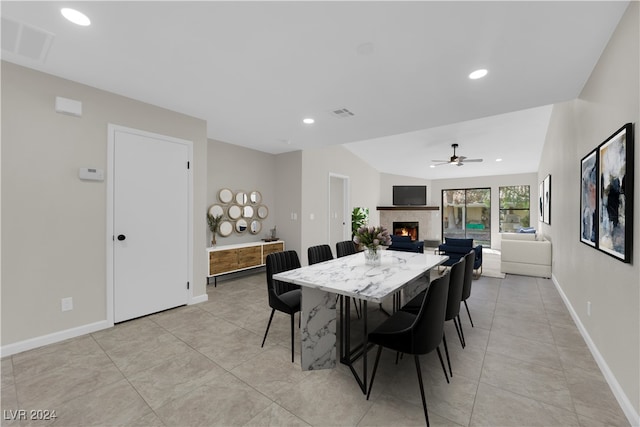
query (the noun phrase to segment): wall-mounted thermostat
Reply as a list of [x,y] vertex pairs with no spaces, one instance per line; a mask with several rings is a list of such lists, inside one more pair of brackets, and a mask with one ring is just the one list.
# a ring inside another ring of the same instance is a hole
[[104,171],[100,169],[88,168],[79,168],[79,178],[83,180],[100,181],[104,181]]

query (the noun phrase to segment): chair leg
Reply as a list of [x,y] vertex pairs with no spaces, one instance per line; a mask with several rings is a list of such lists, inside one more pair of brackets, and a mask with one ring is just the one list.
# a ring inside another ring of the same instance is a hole
[[443,342],[446,356],[449,369],[450,377],[453,378],[452,371],[448,349],[446,341],[446,337],[443,331]]
[[443,371],[444,372],[447,383],[450,383],[443,360],[439,347],[440,346],[436,347],[437,352]]
[[269,330],[271,324],[275,311],[275,309],[272,309],[272,310],[265,333],[262,343],[261,347],[263,347]]
[[425,416],[427,427],[429,427],[429,421],[427,407],[424,390],[421,370],[420,366],[419,357],[418,355],[414,355],[417,372],[419,383],[422,401]]
[[460,341],[461,343],[462,348],[465,348],[466,344],[465,343],[464,336],[463,336],[461,324],[459,320],[459,315],[453,318],[454,325]]
[[291,346],[292,360],[292,364],[294,361],[294,320],[295,314],[291,314],[290,318],[291,320]]
[[[375,361],[371,379],[366,399],[368,400],[369,399],[373,384],[377,369],[380,357],[382,350],[382,346],[379,346]],[[365,343],[365,349],[367,348],[368,344],[369,343]]]
[[468,306],[466,301],[465,299],[464,304],[466,308],[466,312],[467,311],[470,322],[472,327],[474,327],[474,325],[471,317],[470,314]]

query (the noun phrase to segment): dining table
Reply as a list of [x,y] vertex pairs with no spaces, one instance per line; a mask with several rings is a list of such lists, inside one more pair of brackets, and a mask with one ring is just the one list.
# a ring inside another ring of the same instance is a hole
[[[380,256],[379,261],[374,265],[367,264],[363,252],[279,273],[273,275],[274,280],[296,284],[301,287],[301,370],[333,369],[337,365],[337,328],[339,311],[340,337],[339,347],[341,363],[348,365],[362,391],[366,394],[367,350],[368,323],[367,318],[367,303],[382,304],[383,300],[393,299],[391,311],[396,310],[428,287],[431,270],[447,261],[448,256],[422,253],[387,250],[379,250]],[[353,299],[363,303],[362,314],[363,335],[361,342],[353,346],[352,339],[350,305]],[[353,364],[361,358],[363,363],[361,376]],[[337,309],[336,293],[339,297],[340,310]]]

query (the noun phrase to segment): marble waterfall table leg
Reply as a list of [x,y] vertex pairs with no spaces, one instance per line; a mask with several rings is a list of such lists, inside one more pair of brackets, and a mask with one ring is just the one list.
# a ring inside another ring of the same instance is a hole
[[302,287],[301,326],[301,364],[302,370],[330,369],[336,367],[336,299],[335,294],[312,288]]

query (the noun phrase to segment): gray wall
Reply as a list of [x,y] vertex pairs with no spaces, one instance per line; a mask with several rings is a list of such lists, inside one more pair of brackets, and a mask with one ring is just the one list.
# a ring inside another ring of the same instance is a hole
[[[268,217],[262,221],[262,229],[259,234],[253,235],[248,232],[240,234],[235,232],[227,237],[216,236],[217,245],[223,245],[256,241],[264,237],[276,223],[277,212],[275,204],[275,194],[276,186],[275,182],[276,156],[274,155],[210,139],[208,143],[207,200],[207,210],[210,205],[220,203],[217,196],[220,189],[227,188],[234,192],[241,191],[249,192],[258,190],[262,196],[262,204],[268,207],[269,211]],[[211,234],[207,227],[207,243],[210,247]],[[206,217],[206,212],[201,214],[203,221]]]
[[[565,295],[592,343],[598,360],[605,371],[610,370],[610,383],[629,418],[635,417],[635,423],[639,422],[640,400],[640,228],[638,219],[640,215],[640,147],[638,143],[640,77],[640,3],[632,1],[578,99],[555,106],[542,157],[538,177],[539,181],[550,172],[552,176],[552,201],[551,226],[543,225],[542,230],[553,241],[553,277]],[[580,160],[626,122],[634,122],[635,150],[634,252],[631,264],[625,264],[580,242],[579,237],[580,208],[579,204]],[[588,301],[592,302],[592,314],[588,316],[586,310]]]
[[[107,125],[111,123],[193,141],[194,204],[193,271],[195,282],[192,295],[199,296],[205,294],[206,257],[204,253],[206,229],[202,214],[206,208],[206,175],[207,166],[206,125],[204,121],[2,61],[2,291],[2,346],[106,321],[106,182],[83,182],[78,179],[78,169],[82,167],[107,168]],[[55,113],[54,106],[56,95],[82,101],[83,113],[81,118]],[[73,311],[61,312],[61,298],[73,297]],[[162,239],[162,230],[158,230],[158,238]]]

